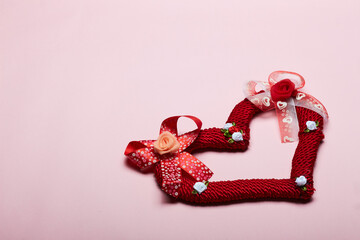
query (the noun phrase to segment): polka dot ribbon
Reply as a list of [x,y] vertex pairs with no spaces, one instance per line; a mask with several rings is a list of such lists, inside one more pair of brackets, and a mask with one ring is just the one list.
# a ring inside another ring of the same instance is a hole
[[[180,145],[179,149],[174,153],[161,155],[154,151],[154,144],[155,140],[149,140],[133,141],[128,144],[124,154],[135,163],[138,168],[145,169],[150,167],[155,164],[161,164],[162,190],[175,197],[178,197],[178,190],[181,186],[182,176],[182,170],[188,173],[195,181],[206,181],[210,179],[213,173],[208,167],[189,153],[184,151],[187,147],[191,145],[197,137],[201,129],[202,123],[199,119],[193,116],[185,115],[181,116],[174,116],[166,119],[161,123],[160,134],[166,131],[169,132],[175,136]],[[178,136],[177,125],[179,117],[185,117],[191,119],[196,123],[197,129]]]
[[[326,120],[328,119],[328,114],[326,109],[323,104],[314,97],[306,93],[297,91],[305,85],[305,80],[301,75],[293,72],[281,71],[275,71],[269,75],[268,82],[254,81],[248,82],[244,92],[248,99],[261,110],[264,111],[275,109],[278,120],[280,130],[281,140],[284,143],[297,141],[299,129],[296,111],[296,106],[307,108],[318,113]],[[279,86],[281,83],[287,82],[288,86]],[[282,99],[279,99],[279,95],[286,97]],[[286,90],[289,90],[289,96],[286,95]]]

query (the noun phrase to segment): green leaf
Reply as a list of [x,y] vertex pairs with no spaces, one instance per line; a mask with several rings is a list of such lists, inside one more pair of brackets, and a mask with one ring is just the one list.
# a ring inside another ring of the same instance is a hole
[[319,121],[316,121],[316,125],[318,128],[319,125]]
[[194,191],[193,189],[192,194],[198,194],[198,193],[195,189]]
[[243,130],[240,130],[240,132],[243,136]]
[[227,130],[224,134],[224,136],[228,137],[232,137],[232,136]]
[[205,184],[207,187],[209,185],[209,181],[206,181]]
[[231,125],[236,126],[236,123],[234,122],[231,123],[233,124]]
[[307,188],[305,186],[301,188],[303,191],[307,191]]
[[225,129],[221,129],[221,132],[225,133],[227,130]]
[[310,132],[310,130],[309,129],[305,129],[304,132]]
[[227,141],[231,144],[234,143],[234,140],[232,138]]

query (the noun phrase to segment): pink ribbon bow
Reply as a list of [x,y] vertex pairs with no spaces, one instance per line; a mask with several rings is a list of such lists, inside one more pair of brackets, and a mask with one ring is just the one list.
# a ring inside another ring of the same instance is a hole
[[[171,133],[176,139],[180,145],[175,152],[171,152],[163,154],[160,154],[158,150],[154,147],[154,143],[157,144],[155,140],[151,140],[133,141],[128,144],[124,154],[132,160],[140,169],[144,169],[150,166],[158,163],[161,164],[161,175],[162,181],[161,186],[162,190],[175,197],[177,197],[178,193],[177,189],[179,189],[181,185],[182,172],[181,169],[185,171],[193,178],[197,181],[208,181],[214,173],[209,168],[196,158],[184,150],[194,142],[200,131],[202,123],[199,119],[193,116],[183,115],[185,116],[174,116],[166,119],[162,122],[160,130],[160,136],[165,132]],[[186,117],[191,119],[197,124],[197,129],[183,134],[179,136],[177,129],[177,122],[180,117]],[[164,143],[168,143],[167,139]]]
[[[298,138],[299,126],[295,106],[307,108],[318,113],[326,120],[328,119],[328,114],[323,104],[314,97],[306,93],[297,91],[305,85],[305,81],[303,77],[297,73],[284,71],[276,71],[271,73],[268,79],[268,82],[254,81],[249,81],[245,90],[245,94],[250,101],[260,109],[263,111],[271,110],[275,108],[280,129],[281,139],[282,143],[289,142],[295,142]],[[256,90],[259,86],[260,90]]]

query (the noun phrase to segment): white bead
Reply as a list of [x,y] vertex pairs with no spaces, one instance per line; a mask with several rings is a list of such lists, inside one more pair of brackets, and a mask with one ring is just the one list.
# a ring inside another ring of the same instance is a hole
[[316,122],[314,121],[307,121],[306,124],[307,128],[311,131],[317,129]]
[[303,176],[299,176],[301,177],[297,177],[295,181],[297,185],[297,186],[301,187],[305,185],[307,183],[307,179]]
[[207,186],[202,182],[196,182],[193,187],[196,191],[200,194],[206,190],[207,188]]
[[235,141],[242,141],[243,140],[243,136],[242,136],[241,132],[234,132],[232,135],[232,139]]
[[233,124],[231,123],[226,123],[223,128],[224,129],[228,130],[229,128],[233,126]]

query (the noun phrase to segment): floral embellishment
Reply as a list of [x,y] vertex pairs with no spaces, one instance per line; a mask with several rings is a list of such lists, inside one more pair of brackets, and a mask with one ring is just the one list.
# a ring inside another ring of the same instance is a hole
[[220,131],[224,133],[224,136],[230,138],[228,141],[229,143],[233,143],[239,141],[243,141],[243,136],[245,135],[243,131],[236,126],[235,122],[231,123],[226,123],[224,127]]
[[233,126],[233,124],[231,123],[226,123],[223,128],[224,129],[228,130],[229,128]]
[[307,127],[304,131],[304,132],[308,132],[316,130],[319,125],[319,122],[317,121],[307,121],[306,124]]
[[234,132],[232,135],[232,139],[235,141],[242,141],[243,139],[242,133],[240,132]]
[[206,190],[209,183],[209,181],[204,181],[206,182],[196,182],[193,187],[195,189],[192,192],[192,194],[200,194]]
[[286,79],[282,80],[273,85],[270,90],[272,100],[275,101],[281,101],[285,100],[290,97],[295,95],[297,92],[295,88],[295,84],[289,79]]
[[168,153],[174,153],[179,149],[180,145],[180,144],[175,136],[168,131],[163,131],[159,136],[157,140],[153,143],[155,152],[156,152],[161,155]]
[[302,175],[302,176],[296,178],[295,182],[298,187],[301,187],[302,190],[305,191],[308,189],[304,186],[307,184],[307,180],[306,177]]

